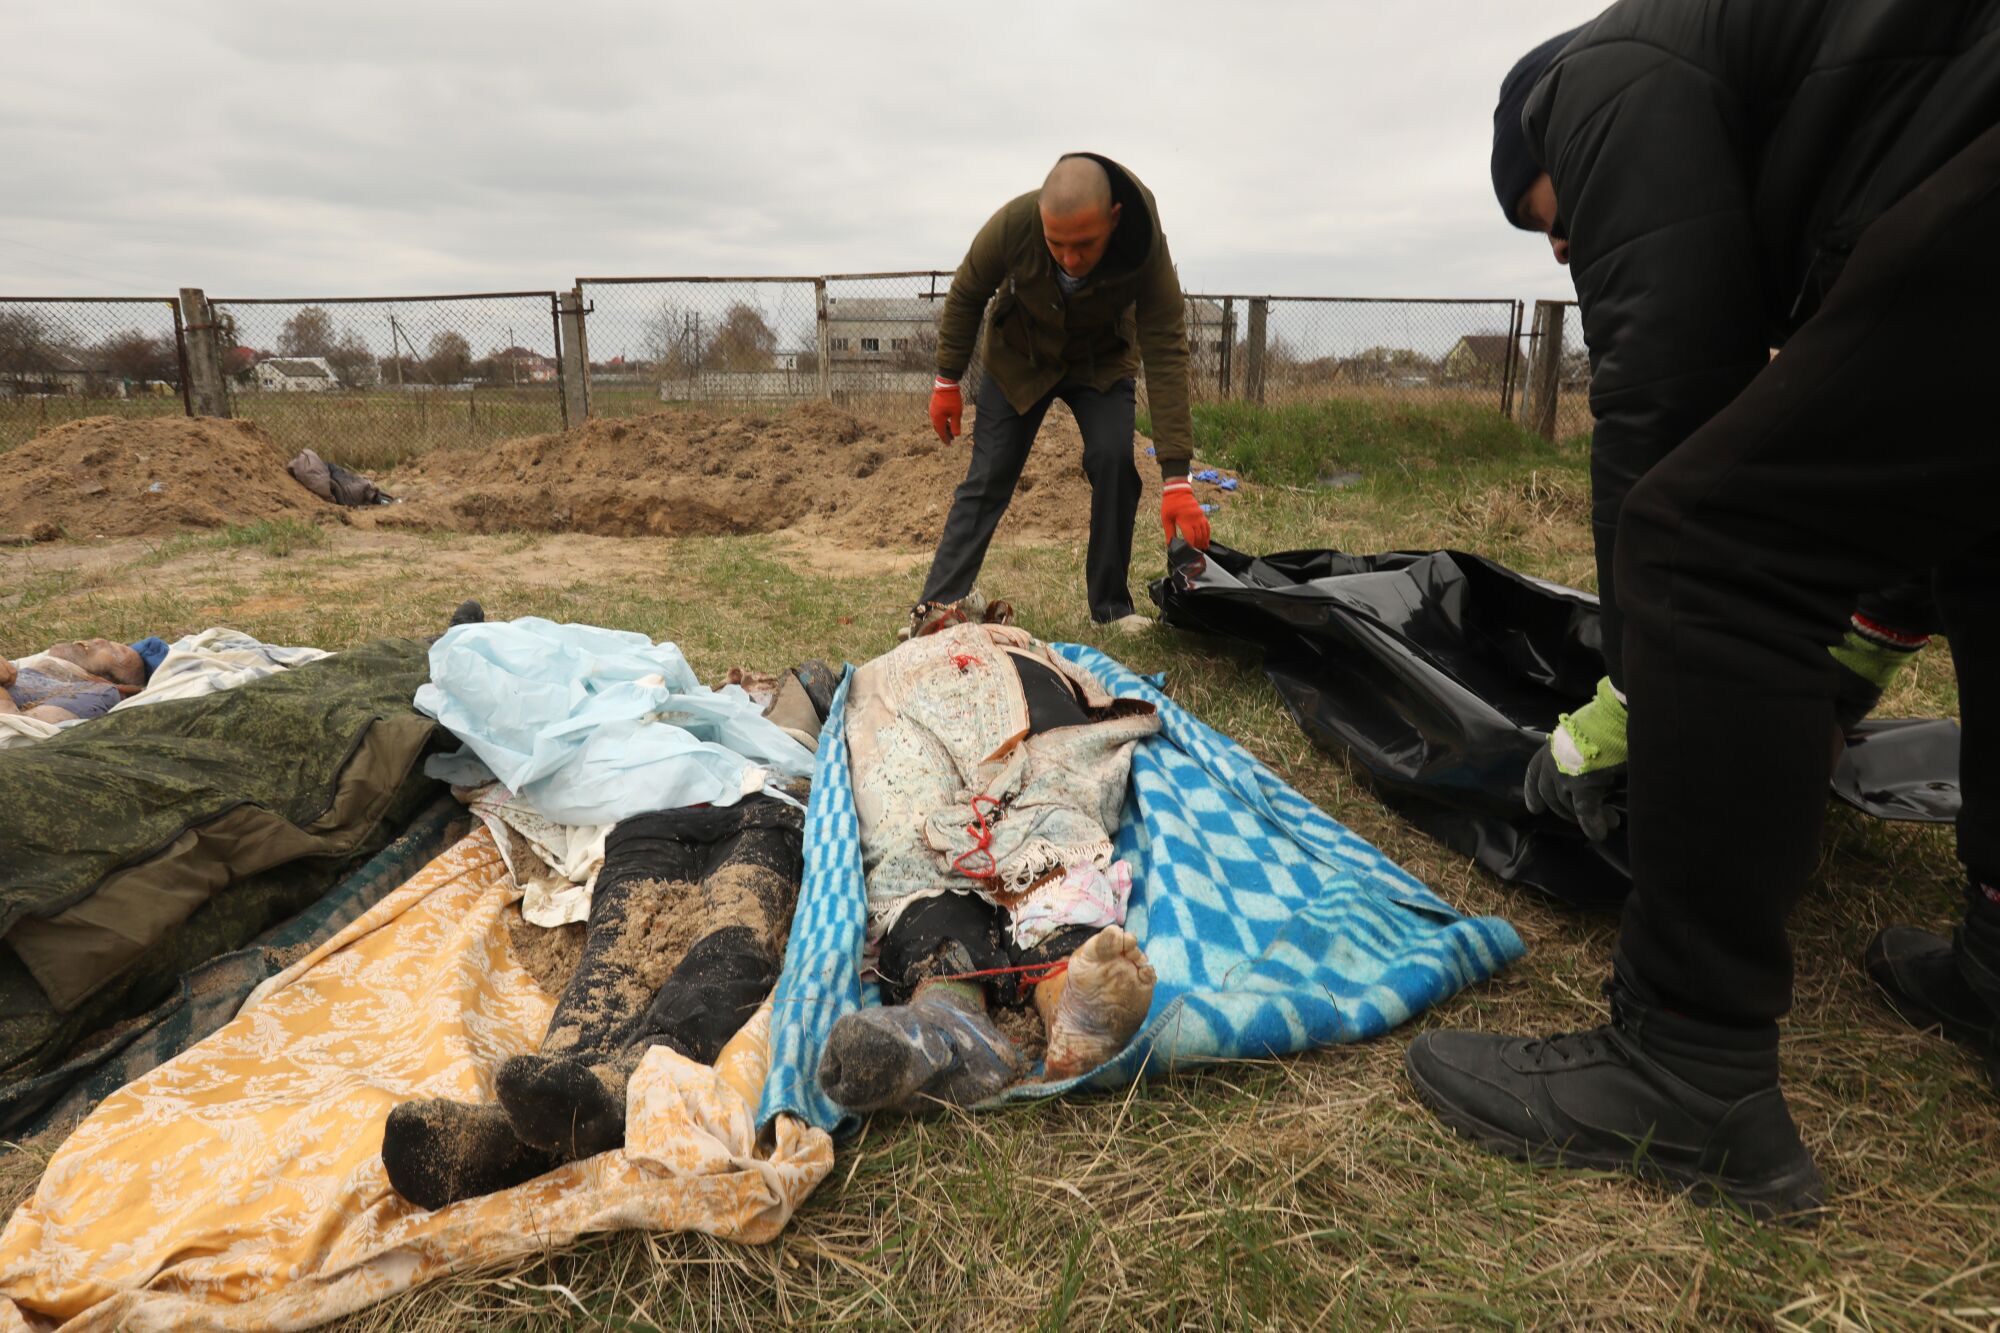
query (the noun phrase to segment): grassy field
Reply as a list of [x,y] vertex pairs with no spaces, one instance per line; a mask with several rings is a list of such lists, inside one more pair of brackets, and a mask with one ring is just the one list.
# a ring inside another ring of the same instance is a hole
[[[349,1333],[375,1329],[936,1328],[1990,1328],[2000,1324],[2000,1108],[1971,1059],[1892,1020],[1858,968],[1862,946],[1883,923],[1951,921],[1960,877],[1946,830],[1871,822],[1835,808],[1815,882],[1795,926],[1800,990],[1783,1049],[1792,1107],[1834,1190],[1830,1214],[1815,1232],[1753,1225],[1617,1177],[1543,1173],[1480,1155],[1429,1118],[1406,1087],[1399,1060],[1408,1035],[998,1114],[874,1119],[777,1243],[746,1250],[696,1236],[612,1235],[543,1258],[521,1272],[467,1276],[389,1302],[333,1326]],[[169,635],[225,623],[273,640],[338,648],[388,633],[436,632],[460,597],[479,596],[494,616],[535,614],[621,627],[677,640],[707,678],[737,663],[773,668],[810,656],[861,661],[883,649],[917,589],[926,552],[813,552],[779,537],[671,541],[522,535],[472,538],[269,526],[157,543],[60,544],[7,555],[0,644],[17,653],[72,634]],[[1344,489],[1271,484],[1230,506],[1217,535],[1242,549],[1463,547],[1574,585],[1591,579],[1583,457],[1497,424],[1432,414],[1251,413],[1204,407],[1196,421],[1203,460],[1265,471],[1280,483],[1325,470],[1362,474]],[[1530,946],[1526,959],[1416,1024],[1564,1030],[1598,1022],[1614,918],[1571,911],[1494,882],[1391,818],[1343,763],[1311,749],[1243,649],[1164,630],[1131,640],[1096,636],[1082,607],[1082,545],[1010,546],[1002,539],[981,582],[1044,637],[1098,642],[1141,672],[1165,671],[1168,691],[1467,911],[1508,916]],[[1955,710],[1948,654],[1934,647],[1884,709],[1911,715]]]

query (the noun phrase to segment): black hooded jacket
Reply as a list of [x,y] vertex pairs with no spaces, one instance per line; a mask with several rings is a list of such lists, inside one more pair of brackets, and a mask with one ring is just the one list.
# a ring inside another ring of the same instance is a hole
[[1612,608],[1612,555],[1617,517],[1631,484],[1736,396],[1823,299],[1865,228],[2000,118],[2000,0],[1621,0],[1579,31],[1529,93],[1522,119],[1528,142],[1553,181],[1591,358],[1593,513],[1601,591]]

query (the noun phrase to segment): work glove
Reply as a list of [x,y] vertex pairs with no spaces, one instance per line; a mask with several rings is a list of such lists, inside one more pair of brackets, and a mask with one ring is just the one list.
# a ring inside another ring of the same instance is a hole
[[1603,841],[1619,823],[1619,814],[1605,804],[1608,796],[1623,781],[1627,756],[1627,707],[1608,679],[1600,679],[1594,699],[1573,713],[1562,715],[1546,746],[1537,751],[1529,763],[1524,792],[1528,810],[1533,813],[1553,812],[1579,825],[1591,841]]
[[1165,479],[1162,492],[1161,515],[1166,542],[1171,545],[1177,530],[1187,544],[1199,550],[1207,550],[1210,539],[1208,518],[1194,495],[1191,482],[1183,476]]
[[938,376],[934,378],[933,392],[929,404],[929,416],[941,442],[948,443],[962,432],[963,400],[958,382]]
[[1851,731],[1872,712],[1899,672],[1914,661],[1929,639],[1929,635],[1905,633],[1855,615],[1841,642],[1829,648],[1829,653],[1841,667],[1836,691],[1835,706],[1836,720],[1843,735]]

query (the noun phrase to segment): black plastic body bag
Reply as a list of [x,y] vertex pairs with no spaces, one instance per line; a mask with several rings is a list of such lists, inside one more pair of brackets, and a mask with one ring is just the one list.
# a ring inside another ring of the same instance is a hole
[[[1205,555],[1175,542],[1168,576],[1149,589],[1167,624],[1263,645],[1266,672],[1293,718],[1320,747],[1350,756],[1398,816],[1502,878],[1576,903],[1615,903],[1630,887],[1623,819],[1608,841],[1595,845],[1565,819],[1528,814],[1522,797],[1526,765],[1560,717],[1590,699],[1604,668],[1596,597],[1519,574],[1483,557],[1452,551],[1350,555],[1330,550],[1291,551],[1258,558],[1213,543]],[[1833,795],[1878,818],[1947,823],[1957,815],[1958,727],[1951,721],[1867,722],[1852,735],[1832,781]]]

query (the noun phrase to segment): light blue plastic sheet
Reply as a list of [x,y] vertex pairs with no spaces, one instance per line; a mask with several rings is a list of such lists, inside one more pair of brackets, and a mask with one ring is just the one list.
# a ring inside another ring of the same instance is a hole
[[[776,778],[806,777],[813,765],[811,753],[767,719],[749,695],[733,684],[714,691],[700,684],[677,646],[629,632],[522,617],[516,621],[455,626],[437,640],[430,652],[431,680],[416,692],[413,706],[451,731],[496,778],[553,822],[581,825],[611,824],[635,814],[700,804],[729,805],[760,786],[751,771],[761,767]],[[469,769],[461,755],[433,761],[432,775],[463,782]]]

